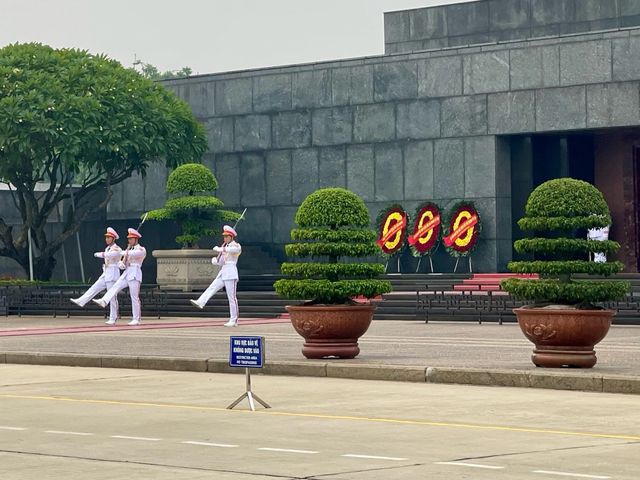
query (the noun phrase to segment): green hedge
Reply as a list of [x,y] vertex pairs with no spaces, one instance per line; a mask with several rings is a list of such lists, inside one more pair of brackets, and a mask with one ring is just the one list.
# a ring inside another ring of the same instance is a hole
[[629,290],[629,283],[621,281],[576,281],[571,278],[575,274],[603,275],[607,276],[623,271],[623,264],[617,261],[598,263],[578,259],[590,252],[604,252],[610,255],[619,249],[619,243],[611,241],[594,241],[581,238],[567,238],[567,234],[581,228],[601,228],[611,225],[611,216],[603,195],[592,185],[583,181],[567,178],[547,181],[536,188],[529,197],[525,210],[526,216],[517,222],[521,229],[531,231],[563,231],[566,237],[556,238],[532,238],[515,241],[514,246],[519,253],[540,254],[550,257],[550,260],[518,261],[509,263],[509,269],[514,272],[527,274],[536,273],[544,278],[536,280],[509,279],[502,282],[503,289],[516,297],[541,303],[575,304],[579,306],[591,307],[593,303],[614,300],[624,296]]
[[337,263],[283,263],[281,266],[281,272],[285,275],[300,278],[313,278],[317,277],[334,279],[358,277],[367,278],[374,278],[385,273],[383,264]]
[[352,297],[361,295],[370,298],[391,291],[391,286],[389,282],[373,278],[385,272],[382,264],[356,263],[345,263],[340,261],[345,257],[363,257],[376,255],[378,251],[375,232],[369,228],[370,221],[368,211],[362,199],[352,192],[341,188],[327,188],[318,190],[307,197],[298,209],[295,220],[299,228],[294,228],[291,232],[291,237],[294,242],[285,246],[285,254],[290,257],[326,257],[329,262],[283,263],[280,269],[284,275],[291,277],[277,281],[274,286],[278,295],[293,299],[310,301],[317,304],[333,304],[348,303]]
[[572,281],[564,283],[553,280],[543,279],[539,280],[511,279],[502,280],[502,288],[518,299],[532,300],[538,303],[579,304],[589,304],[608,301],[622,297],[631,289],[628,281]]
[[291,239],[297,241],[309,241],[334,242],[374,242],[376,239],[376,233],[372,230],[368,229],[354,230],[349,230],[341,229],[337,230],[308,228],[306,229],[291,229]]
[[514,242],[514,248],[519,253],[542,253],[546,254],[561,253],[577,253],[585,255],[591,252],[602,252],[608,254],[616,252],[620,247],[619,243],[610,240],[604,241],[599,241],[583,239],[579,239],[559,238],[555,239],[547,238],[526,238]]
[[313,301],[314,303],[329,304],[337,304],[344,303],[346,299],[362,295],[367,298],[372,298],[387,293],[391,292],[391,282],[382,280],[346,280],[332,281],[325,279],[316,280],[310,279],[301,280],[295,279],[282,279],[275,282],[274,286],[277,294],[284,297],[292,299]]
[[0,287],[25,286],[48,286],[46,285],[55,286],[71,286],[84,285],[84,283],[80,282],[49,281],[42,281],[36,280],[32,281],[24,279],[11,279],[7,280],[0,280]]
[[611,224],[611,216],[590,216],[588,217],[524,217],[518,221],[519,228],[524,231],[552,231],[556,230],[565,231],[580,229],[602,228]]
[[595,263],[583,260],[567,260],[547,261],[540,260],[536,261],[522,261],[510,262],[508,265],[509,270],[516,273],[522,273],[526,274],[535,273],[550,275],[577,274],[602,275],[607,276],[621,272],[625,266],[620,262]]
[[345,243],[341,242],[331,243],[322,243],[297,243],[285,245],[285,251],[286,255],[291,257],[324,256],[328,256],[343,257],[341,256],[353,257],[372,256],[377,254],[378,250],[375,244],[361,243]]

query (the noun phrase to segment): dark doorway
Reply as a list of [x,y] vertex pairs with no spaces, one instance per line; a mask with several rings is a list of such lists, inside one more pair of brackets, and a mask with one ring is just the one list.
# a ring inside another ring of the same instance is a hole
[[[586,181],[593,184],[595,179],[594,135],[588,131],[569,134],[543,134],[511,137],[510,145],[511,159],[512,235],[513,240],[527,236],[517,227],[517,221],[524,216],[526,203],[529,195],[537,186],[550,179],[566,177],[570,177]],[[512,253],[514,260],[526,258],[514,251]]]
[[[566,132],[550,134],[518,135],[509,137],[509,149],[511,160],[511,195],[512,237],[514,241],[527,235],[517,227],[517,221],[524,216],[526,203],[529,195],[540,184],[550,179],[564,177],[571,177],[593,183],[603,194],[611,210],[612,222],[609,238],[618,242],[622,246],[614,258],[623,262],[626,272],[640,272],[640,128],[623,128],[597,131]],[[513,259],[529,258],[512,251]]]

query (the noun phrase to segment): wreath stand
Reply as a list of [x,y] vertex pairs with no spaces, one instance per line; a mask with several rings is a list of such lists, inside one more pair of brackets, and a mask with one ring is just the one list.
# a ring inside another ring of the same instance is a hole
[[431,273],[434,273],[434,269],[433,265],[432,256],[430,253],[428,253],[424,255],[420,255],[417,267],[415,273],[418,273],[420,269],[422,258],[425,256],[427,256],[429,260],[430,267]]
[[397,260],[397,273],[399,274],[401,273],[400,268],[400,255],[396,255],[389,256],[385,265],[385,275],[388,271],[388,268],[390,260],[392,256],[395,256]]
[[[473,273],[472,262],[471,255],[467,255],[469,268],[469,273]],[[460,256],[456,257],[456,262],[455,264],[453,273],[456,273],[459,264]]]

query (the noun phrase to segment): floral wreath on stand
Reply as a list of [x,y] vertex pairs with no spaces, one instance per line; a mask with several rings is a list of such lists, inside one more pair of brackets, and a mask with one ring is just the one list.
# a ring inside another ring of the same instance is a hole
[[[456,258],[456,265],[453,272],[456,271],[458,263],[460,257],[469,257],[474,250],[477,246],[478,239],[482,229],[482,224],[480,216],[473,202],[466,200],[455,203],[451,209],[445,225],[445,229],[443,233],[443,242],[447,251],[451,256]],[[469,258],[469,266],[471,272],[471,262]]]
[[423,202],[416,210],[413,226],[413,233],[408,236],[408,242],[413,256],[420,258],[416,271],[419,271],[421,261],[423,256],[428,254],[433,274],[433,265],[431,260],[431,256],[437,250],[442,229],[442,216],[441,211],[438,205],[432,202]]
[[[393,204],[379,212],[376,221],[378,236],[377,244],[381,250],[382,254],[387,257],[387,262],[391,256],[401,253],[405,245],[407,234],[407,226],[409,222],[408,215],[401,206],[397,204]],[[398,258],[398,266],[399,264],[399,256]]]

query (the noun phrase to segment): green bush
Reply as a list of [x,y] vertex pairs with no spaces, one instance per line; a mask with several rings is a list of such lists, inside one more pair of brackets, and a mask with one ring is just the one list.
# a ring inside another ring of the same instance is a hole
[[611,241],[596,241],[578,238],[566,238],[578,229],[601,228],[610,225],[611,219],[610,212],[602,194],[592,185],[586,182],[569,178],[563,178],[545,182],[534,190],[528,200],[525,211],[525,217],[518,222],[521,229],[539,232],[559,231],[562,236],[558,238],[535,237],[515,241],[514,246],[519,253],[545,255],[543,260],[510,262],[509,269],[516,273],[538,273],[541,279],[507,279],[502,282],[503,289],[518,298],[533,301],[537,304],[555,303],[573,305],[592,309],[594,303],[615,300],[625,295],[629,290],[629,282],[604,280],[598,281],[580,281],[572,279],[574,274],[604,275],[609,276],[623,270],[622,262],[593,263],[586,260],[589,252],[603,252],[610,254],[618,250],[619,243]]
[[615,253],[620,247],[619,243],[609,240],[603,241],[599,241],[584,239],[552,238],[528,238],[514,241],[514,249],[519,253],[543,253],[547,254],[560,253],[580,253],[587,254],[594,251],[606,253],[606,254]]
[[85,285],[81,282],[77,282],[49,281],[45,281],[22,279],[0,279],[0,288],[7,287],[37,286],[70,286]]
[[318,190],[307,197],[300,206],[296,214],[295,221],[297,225],[303,228],[324,228],[335,230],[340,227],[361,228],[368,228],[370,224],[368,211],[363,201],[355,194],[345,189],[339,188],[327,188]]
[[224,204],[220,199],[206,194],[214,192],[217,187],[218,183],[213,173],[204,165],[191,163],[180,166],[171,173],[168,179],[166,189],[168,193],[180,196],[169,199],[163,208],[151,211],[148,215],[149,220],[161,221],[172,220],[178,222],[182,232],[175,240],[184,247],[195,247],[202,238],[216,233],[216,228],[224,222],[233,222],[239,218],[239,214],[227,210],[223,210]]
[[166,187],[167,192],[174,194],[186,194],[191,195],[202,192],[212,192],[218,189],[218,183],[213,173],[205,165],[192,163],[193,164],[186,164],[178,168],[171,173],[168,179]]
[[285,246],[286,256],[297,257],[314,257],[326,260],[323,262],[293,263],[284,263],[281,268],[282,273],[290,278],[279,280],[273,285],[278,295],[292,299],[305,300],[318,304],[333,304],[348,303],[352,297],[361,296],[371,298],[391,291],[391,282],[375,279],[384,272],[384,267],[379,264],[339,262],[345,257],[363,257],[375,255],[378,250],[375,243],[376,233],[368,227],[370,223],[368,211],[362,199],[350,191],[340,188],[328,188],[318,190],[307,197],[300,206],[295,217],[295,223],[301,228],[296,228],[291,231],[291,237],[294,242]]

